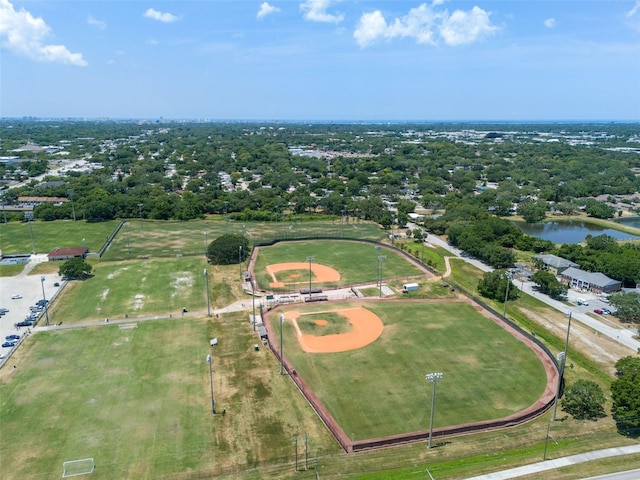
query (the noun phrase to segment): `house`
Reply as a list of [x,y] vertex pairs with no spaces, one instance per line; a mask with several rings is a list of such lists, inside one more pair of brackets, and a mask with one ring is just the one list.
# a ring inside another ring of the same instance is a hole
[[88,253],[88,248],[84,247],[75,247],[71,248],[58,248],[51,251],[48,255],[48,261],[53,261],[66,260],[77,257],[85,259]]
[[561,275],[561,281],[567,284],[572,288],[587,290],[599,294],[608,294],[620,291],[622,285],[620,281],[614,280],[599,272],[590,272],[584,271],[578,268],[570,267],[563,271]]
[[544,255],[539,255],[533,258],[541,261],[544,269],[555,275],[559,275],[565,270],[572,267],[578,268],[580,265],[558,256],[549,254],[542,254]]

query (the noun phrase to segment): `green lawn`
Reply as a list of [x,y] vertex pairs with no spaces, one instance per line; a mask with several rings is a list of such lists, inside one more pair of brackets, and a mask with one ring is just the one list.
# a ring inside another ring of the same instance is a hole
[[[111,318],[140,317],[159,314],[166,315],[171,314],[178,315],[184,306],[190,311],[206,311],[205,279],[203,273],[206,264],[203,257],[185,257],[180,259],[135,260],[128,262],[112,262],[96,264],[92,278],[82,281],[71,282],[66,289],[63,301],[53,303],[50,313],[52,323],[64,322],[69,323],[107,317]],[[216,278],[211,274],[210,289],[216,282]]]
[[[305,262],[308,257],[314,256],[313,263],[329,266],[338,271],[342,275],[338,285],[347,285],[368,282],[375,282],[378,277],[378,255],[387,256],[382,263],[381,273],[382,279],[386,279],[403,276],[419,275],[423,272],[405,259],[405,257],[393,251],[384,248],[376,250],[373,244],[361,242],[330,240],[314,241],[282,242],[269,247],[262,247],[257,258],[254,272],[259,285],[263,288],[267,288],[272,279],[266,272],[266,266],[273,264],[292,262]],[[302,286],[308,279],[308,271],[299,278],[298,288]]]
[[33,222],[13,222],[6,224],[0,223],[0,248],[4,254],[11,254],[32,253],[34,245],[36,253],[48,253],[55,248],[76,247],[86,246],[90,252],[97,252],[101,249],[109,235],[113,232],[119,222],[113,221],[94,223],[88,223],[84,221],[55,221],[51,222],[35,221]]
[[[63,461],[93,457],[97,466],[90,479],[133,479],[162,478],[194,471],[212,475],[251,468],[267,462],[287,463],[293,461],[292,440],[295,433],[308,432],[314,453],[337,453],[336,444],[289,380],[278,375],[277,363],[266,349],[255,352],[252,346],[257,339],[243,316],[231,315],[224,320],[196,318],[139,322],[137,329],[121,330],[113,323],[98,326],[36,333],[31,335],[10,362],[18,368],[4,368],[0,373],[0,450],[2,454],[0,477],[4,480],[60,478]],[[211,415],[210,374],[206,356],[212,354],[214,397],[219,415]],[[221,340],[213,350],[209,345],[209,339],[215,335]]]
[[[352,440],[358,440],[427,429],[429,422],[431,384],[424,379],[429,372],[444,372],[444,378],[438,385],[436,416],[434,426],[446,426],[503,417],[524,409],[536,401],[545,390],[546,376],[543,366],[534,353],[491,320],[485,318],[468,303],[370,302],[363,304],[381,318],[385,326],[384,332],[374,343],[354,351],[330,354],[307,354],[299,348],[292,323],[284,323],[285,353],[299,374],[311,387]],[[311,312],[328,308],[324,306],[295,306],[296,311]],[[273,326],[279,330],[279,321]]]
[[197,220],[185,222],[169,221],[130,220],[121,230],[104,256],[103,260],[124,260],[143,256],[162,257],[205,254],[205,241],[209,243],[225,233],[245,234],[251,244],[271,241],[275,239],[294,239],[306,237],[325,237],[329,236],[381,240],[385,234],[376,224],[364,223],[340,225],[340,221],[272,222],[240,222],[228,221],[222,216],[212,217],[202,220]]

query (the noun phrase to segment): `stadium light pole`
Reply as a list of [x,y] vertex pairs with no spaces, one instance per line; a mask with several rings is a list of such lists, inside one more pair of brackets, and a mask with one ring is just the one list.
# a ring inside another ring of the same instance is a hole
[[[130,256],[131,252],[130,245],[129,226],[129,222],[128,221],[125,225],[126,227],[127,241],[127,245],[128,253]],[[83,240],[83,247],[84,245],[84,238]]]
[[436,387],[437,382],[443,378],[443,373],[439,372],[435,373],[430,373],[426,375],[426,380],[430,381],[433,385],[432,392],[431,407],[430,418],[429,437],[428,444],[428,448],[432,448],[432,443],[433,425],[435,405]]
[[45,313],[46,325],[49,326],[49,322],[48,309],[44,286],[45,276],[41,276],[40,278],[41,282],[44,305]]
[[239,271],[241,282],[243,281],[242,272],[242,245],[239,245]]
[[208,242],[207,235],[208,237],[208,232],[204,231],[203,233],[204,237],[205,247],[204,253],[205,251],[205,258],[207,255],[208,246]]
[[564,351],[559,353],[557,357],[560,363],[558,382],[556,392],[554,404],[554,408],[552,417],[552,421],[556,421],[557,404],[560,393],[566,360],[568,351],[568,347],[570,331],[572,317],[572,313],[570,310],[568,317],[568,324],[565,345]]
[[143,203],[138,203],[139,211],[139,216],[140,226],[141,230],[143,228],[142,221],[142,209]]
[[[32,252],[35,256],[36,253],[34,237],[32,227],[33,216],[33,212],[27,212],[26,211],[25,215],[27,218],[29,226],[30,231],[30,235],[32,246]],[[31,214],[27,216],[27,213]]]
[[76,219],[76,216],[74,204],[73,195],[73,189],[68,189],[67,192],[70,197],[71,202],[72,206],[72,212],[73,220],[75,223]]
[[316,258],[312,256],[308,256],[307,259],[306,259],[309,264],[309,298],[311,298],[311,291],[312,273],[312,263],[315,259]]
[[205,280],[205,284],[207,303],[207,314],[209,317],[211,316],[210,303],[209,285],[208,278],[208,271],[205,267],[203,274],[204,273]]
[[207,356],[206,361],[209,365],[210,375],[210,383],[211,397],[211,401],[212,415],[216,415],[215,408],[214,394],[213,383],[213,376],[212,359],[210,354],[208,355]]
[[4,223],[7,224],[7,219],[5,205],[7,204],[3,201],[1,202],[2,206],[4,221]]
[[381,299],[382,297],[382,263],[385,259],[386,261],[386,256],[380,254],[377,258],[378,262],[378,275],[379,291],[379,295]]
[[503,310],[503,320],[506,320],[506,313],[508,298],[511,279],[510,275],[508,273],[504,273],[507,279],[506,291],[505,296]]
[[252,320],[253,328],[254,333],[256,328],[255,309],[255,279],[251,278],[252,292],[252,300],[253,322]]
[[285,319],[284,314],[281,314],[280,317],[280,375],[284,375],[283,366],[283,326]]

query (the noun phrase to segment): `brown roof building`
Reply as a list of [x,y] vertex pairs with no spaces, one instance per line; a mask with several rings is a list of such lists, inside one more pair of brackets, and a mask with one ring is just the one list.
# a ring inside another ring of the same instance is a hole
[[89,250],[85,247],[74,247],[72,248],[60,248],[52,250],[48,255],[48,261],[53,261],[66,260],[77,257],[85,259]]

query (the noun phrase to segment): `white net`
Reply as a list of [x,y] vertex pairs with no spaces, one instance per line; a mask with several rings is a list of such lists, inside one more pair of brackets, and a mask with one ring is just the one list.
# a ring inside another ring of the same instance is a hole
[[63,471],[62,478],[70,477],[89,474],[93,472],[95,465],[93,457],[84,459],[63,462]]

